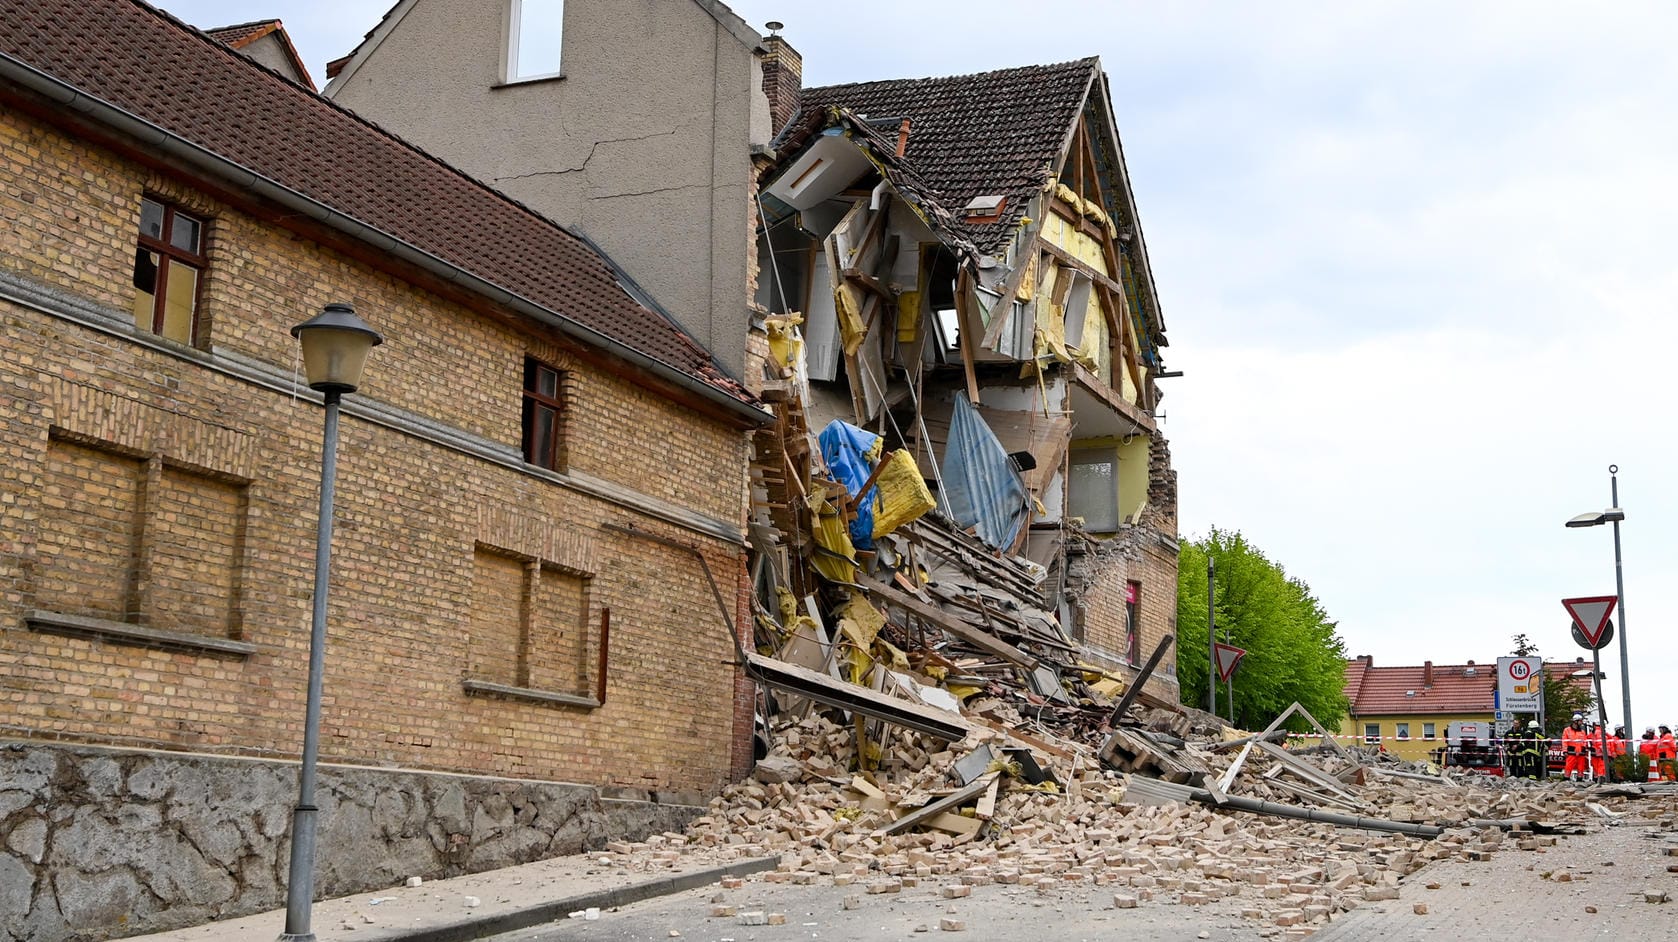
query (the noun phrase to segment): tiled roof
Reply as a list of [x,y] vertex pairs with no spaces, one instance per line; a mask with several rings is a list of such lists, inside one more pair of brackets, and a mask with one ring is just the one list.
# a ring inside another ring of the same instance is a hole
[[207,28],[203,32],[215,39],[237,49],[271,32],[281,25],[281,20],[274,19],[223,27]]
[[[1495,709],[1494,691],[1497,683],[1497,664],[1495,659],[1485,663],[1420,665],[1414,666],[1377,666],[1362,657],[1347,661],[1345,694],[1351,704],[1350,715],[1364,716],[1492,713]],[[1545,662],[1545,673],[1550,682],[1590,683],[1588,679],[1577,679],[1567,676],[1580,665],[1568,662]]]
[[255,64],[210,37],[137,0],[0,0],[0,52],[294,191],[670,367],[740,403],[756,400],[668,317],[637,302],[628,293],[605,258],[566,230],[343,108]]
[[973,225],[958,220],[961,233],[986,253],[995,252],[1011,238],[1028,202],[1047,181],[1100,66],[1096,58],[1063,63],[1015,68],[961,76],[880,81],[810,88],[801,93],[805,110],[837,105],[873,121],[907,118],[912,122],[904,158],[939,195],[946,209],[957,215],[974,196],[1005,195],[1009,199],[999,222]]

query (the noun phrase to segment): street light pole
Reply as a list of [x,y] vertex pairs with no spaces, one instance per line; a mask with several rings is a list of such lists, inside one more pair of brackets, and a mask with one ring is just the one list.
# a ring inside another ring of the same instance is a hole
[[1217,715],[1216,705],[1217,681],[1216,648],[1215,615],[1215,559],[1208,554],[1208,632],[1209,644],[1208,705],[1207,709],[1213,716]]
[[[1619,650],[1621,675],[1623,720],[1627,738],[1632,734],[1631,696],[1629,689],[1629,665],[1621,551],[1620,522],[1622,514],[1612,520],[1616,583],[1616,592],[1618,599],[1619,631]],[[1617,489],[1617,465],[1611,464],[1609,468],[1611,479],[1611,508],[1619,508]],[[1600,680],[1598,694],[1600,702]]]
[[309,386],[323,394],[325,409],[320,496],[317,531],[306,712],[298,798],[292,821],[285,928],[278,942],[316,942],[310,924],[314,882],[314,864],[318,810],[315,800],[324,661],[340,406],[341,395],[357,390],[368,351],[382,342],[382,337],[362,321],[348,304],[328,304],[319,315],[291,329],[300,342]]

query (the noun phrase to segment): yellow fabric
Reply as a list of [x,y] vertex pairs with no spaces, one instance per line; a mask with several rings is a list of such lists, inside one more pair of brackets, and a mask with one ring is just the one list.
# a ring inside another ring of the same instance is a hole
[[784,315],[770,317],[765,319],[765,327],[772,361],[778,366],[788,369],[793,369],[802,356],[803,342],[794,328],[803,322],[803,317],[795,312]]
[[811,565],[830,581],[846,584],[854,584],[857,570],[854,548],[842,513],[832,503],[820,498],[812,507],[813,521],[813,536],[818,548],[811,556]]
[[911,343],[917,338],[921,319],[921,295],[919,291],[905,291],[898,296],[898,312],[896,326],[898,342]]
[[876,480],[878,495],[874,516],[873,537],[879,538],[920,517],[936,505],[912,455],[907,450],[897,450],[885,459],[885,463]]
[[857,647],[867,649],[873,642],[885,624],[885,616],[865,599],[859,596],[853,596],[849,601],[835,609],[840,616],[839,626],[842,633]]

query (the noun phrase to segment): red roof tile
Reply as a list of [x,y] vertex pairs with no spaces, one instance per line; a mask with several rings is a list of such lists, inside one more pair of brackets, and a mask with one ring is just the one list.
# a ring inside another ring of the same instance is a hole
[[[1346,661],[1346,692],[1352,716],[1455,714],[1493,713],[1498,670],[1496,659],[1482,663],[1456,664],[1426,664],[1418,666],[1375,666],[1369,659],[1356,658]],[[1579,680],[1567,676],[1580,665],[1567,662],[1545,662],[1545,673],[1550,680],[1589,684],[1588,679]]]
[[605,257],[563,228],[339,106],[259,66],[202,33],[137,0],[0,0],[0,54],[21,62],[195,144],[689,376],[736,402],[754,403],[755,399],[667,316],[636,302]]
[[281,20],[274,19],[223,27],[207,28],[203,30],[207,35],[236,49],[264,36],[281,26]]

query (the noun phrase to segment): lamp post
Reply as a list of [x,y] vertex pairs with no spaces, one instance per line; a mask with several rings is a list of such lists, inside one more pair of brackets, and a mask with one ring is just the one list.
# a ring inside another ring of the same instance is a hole
[[314,853],[318,808],[314,805],[323,678],[326,612],[329,577],[340,398],[358,388],[368,352],[384,339],[357,316],[350,304],[327,304],[320,314],[290,330],[300,343],[309,386],[323,394],[325,409],[320,498],[317,532],[306,715],[298,799],[292,822],[285,929],[279,942],[315,942],[310,924],[314,879]]
[[1571,528],[1600,526],[1605,523],[1612,524],[1613,533],[1618,619],[1619,650],[1621,673],[1623,724],[1629,738],[1633,729],[1629,685],[1629,665],[1621,551],[1620,524],[1625,518],[1625,513],[1619,506],[1617,490],[1617,465],[1611,464],[1608,468],[1611,479],[1611,506],[1603,511],[1580,514],[1568,520],[1564,526]]

